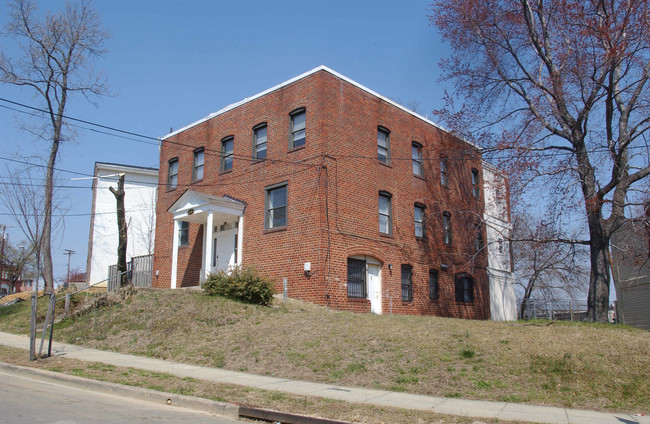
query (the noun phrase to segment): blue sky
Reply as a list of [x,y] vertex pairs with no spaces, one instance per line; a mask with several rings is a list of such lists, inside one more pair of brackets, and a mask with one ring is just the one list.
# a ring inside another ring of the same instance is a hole
[[[435,28],[427,22],[428,0],[401,0],[259,1],[255,0],[185,1],[105,0],[95,2],[95,8],[113,37],[106,43],[108,54],[95,65],[107,75],[113,94],[93,105],[80,97],[72,99],[67,110],[69,116],[154,137],[163,137],[171,128],[178,129],[226,106],[262,91],[318,66],[325,65],[389,98],[406,103],[417,102],[419,113],[430,116],[432,110],[440,107],[444,88],[439,81],[438,61],[449,53],[446,45],[441,44]],[[57,168],[92,175],[95,161],[158,167],[158,150],[156,146],[76,128],[77,138],[61,148]],[[85,269],[91,206],[91,181],[68,181],[79,176],[59,171],[59,183],[81,187],[58,190],[68,211],[64,233],[52,244],[56,278],[65,277],[67,260],[63,249],[74,249],[71,267]],[[17,118],[26,119],[21,114],[0,107],[0,157],[19,155],[34,157],[47,154],[50,146],[17,128]],[[27,90],[0,84],[0,97],[36,106],[38,100]],[[57,10],[64,2],[49,0],[39,2],[41,10]],[[0,27],[5,28],[8,7],[4,1],[0,7]],[[10,240],[16,242],[24,237],[16,227],[9,228]],[[21,166],[0,159],[0,176],[9,172],[6,167]],[[14,225],[7,216],[0,215],[0,224]],[[3,38],[0,45],[11,54],[11,45]]]

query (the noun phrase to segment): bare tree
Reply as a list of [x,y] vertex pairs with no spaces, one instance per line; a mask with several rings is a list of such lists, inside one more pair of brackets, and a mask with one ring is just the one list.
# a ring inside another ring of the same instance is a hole
[[120,287],[126,287],[128,282],[126,256],[127,250],[127,227],[126,223],[124,199],[125,195],[124,185],[125,179],[125,174],[123,173],[119,175],[117,190],[110,185],[109,189],[116,199],[116,207],[118,230],[118,242],[117,255],[118,259],[117,268],[118,275],[120,276]]
[[36,256],[36,272],[34,288],[37,292],[40,277],[42,252],[44,235],[43,233],[44,219],[43,209],[44,205],[44,199],[32,176],[31,170],[27,168],[21,172],[9,172],[0,185],[0,201],[11,218],[29,241],[29,246],[26,250]]
[[[517,1],[489,0],[478,2],[471,0],[448,1],[435,0],[431,20],[452,47],[451,58],[442,62],[441,66],[447,77],[454,82],[456,91],[448,97],[448,108],[438,113],[450,126],[463,135],[498,151],[494,158],[503,167],[510,169],[510,182],[515,193],[530,188],[530,184],[540,183],[543,194],[553,202],[558,217],[565,214],[580,222],[587,230],[589,238],[575,239],[560,235],[555,241],[588,246],[590,250],[590,275],[588,301],[588,319],[606,322],[609,299],[610,268],[607,256],[611,235],[625,218],[626,207],[635,200],[635,190],[650,174],[648,147],[645,140],[650,124],[650,101],[647,84],[650,73],[650,14],[648,0],[629,1],[619,0],[521,0]],[[454,99],[462,99],[463,104],[457,108],[453,107]]]
[[64,11],[58,14],[47,13],[44,19],[38,17],[36,3],[32,0],[15,0],[9,4],[9,21],[4,35],[16,39],[21,49],[21,56],[9,57],[0,51],[0,78],[2,82],[22,87],[29,87],[42,101],[48,123],[43,126],[40,137],[50,143],[50,149],[43,198],[42,247],[44,275],[47,290],[53,290],[53,278],[51,244],[52,222],[52,205],[54,170],[60,143],[67,139],[64,133],[65,121],[65,110],[69,99],[76,94],[81,94],[87,99],[107,93],[105,78],[90,67],[91,59],[101,56],[106,52],[102,47],[109,34],[103,29],[99,18],[88,1],[82,0],[78,3],[66,3]]
[[528,214],[515,217],[513,225],[513,259],[517,286],[521,289],[522,299],[520,306],[520,317],[524,317],[531,298],[542,298],[546,301],[575,300],[584,294],[585,281],[589,279],[588,260],[588,254],[586,246],[549,241],[558,238],[558,231],[556,227],[548,222],[538,221]]

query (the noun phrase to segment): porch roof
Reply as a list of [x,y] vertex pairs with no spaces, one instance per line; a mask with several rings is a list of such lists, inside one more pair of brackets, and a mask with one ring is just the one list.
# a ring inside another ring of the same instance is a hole
[[223,215],[242,216],[246,205],[242,202],[223,196],[216,196],[187,189],[167,210],[174,216],[174,219],[201,222],[205,220],[205,214],[212,211],[218,215]]

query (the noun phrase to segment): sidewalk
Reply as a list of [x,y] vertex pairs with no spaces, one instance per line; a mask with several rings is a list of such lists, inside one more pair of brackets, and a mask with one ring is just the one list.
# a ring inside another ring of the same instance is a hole
[[[444,398],[361,388],[339,386],[327,384],[298,381],[266,376],[261,376],[239,372],[178,363],[162,360],[87,348],[63,343],[53,342],[53,355],[88,361],[99,362],[116,366],[129,367],[172,374],[181,377],[188,377],[211,382],[237,385],[296,394],[313,396],[355,403],[428,411],[444,414],[460,416],[540,423],[573,423],[577,424],[598,423],[633,423],[650,424],[650,416],[634,416],[623,413],[609,413],[553,407],[548,407],[499,402],[493,402]],[[29,349],[29,337],[0,332],[0,345],[24,349]]]

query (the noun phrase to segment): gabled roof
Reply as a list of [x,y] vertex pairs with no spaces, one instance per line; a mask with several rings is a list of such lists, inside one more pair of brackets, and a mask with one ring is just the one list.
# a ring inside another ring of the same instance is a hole
[[[308,77],[320,71],[325,71],[338,78],[349,83],[373,96],[378,98],[427,123],[447,133],[450,132],[436,123],[381,95],[349,78],[323,65],[309,71],[268,89],[253,96],[227,106],[218,111],[184,127],[168,134],[161,139],[164,140],[215,117],[234,109],[249,102],[287,86],[295,82]],[[473,143],[463,139],[467,143],[477,148],[480,148]]]
[[216,196],[191,190],[186,190],[167,210],[172,213],[177,213],[193,209],[202,209],[211,210],[215,208],[231,210],[241,211],[245,208],[245,204],[227,197]]

